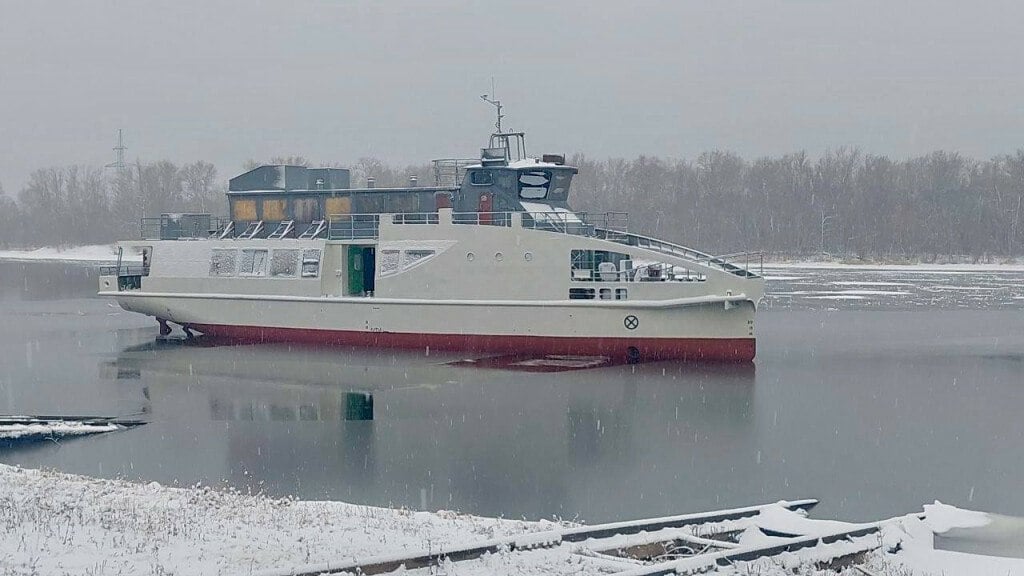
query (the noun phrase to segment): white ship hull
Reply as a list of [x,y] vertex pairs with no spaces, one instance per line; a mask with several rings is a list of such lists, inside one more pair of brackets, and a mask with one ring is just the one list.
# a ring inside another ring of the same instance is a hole
[[463,350],[471,353],[597,355],[630,361],[669,360],[751,361],[755,353],[753,303],[713,297],[699,297],[648,303],[481,301],[421,301],[396,299],[266,296],[153,294],[141,293],[120,293],[117,298],[125,309],[151,315],[209,335],[250,342],[286,341],[431,350]]

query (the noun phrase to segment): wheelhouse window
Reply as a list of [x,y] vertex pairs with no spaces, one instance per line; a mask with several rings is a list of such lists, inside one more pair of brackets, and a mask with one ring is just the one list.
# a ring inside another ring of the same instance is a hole
[[307,250],[303,250],[302,261],[301,277],[317,277],[319,273],[320,257],[321,250],[317,249],[309,249]]
[[567,170],[558,170],[553,172],[548,198],[549,200],[558,201],[566,201],[572,178],[572,173]]
[[241,255],[239,262],[239,275],[244,276],[265,276],[267,271],[268,250],[264,249],[243,249]]
[[237,257],[236,256],[236,250],[232,249],[213,249],[211,252],[211,259],[209,273],[210,276],[233,276],[236,272]]
[[298,274],[299,256],[299,250],[295,249],[275,249],[272,255],[270,269],[271,277],[294,277]]
[[518,181],[519,185],[519,197],[523,199],[534,200],[546,199],[551,182],[551,171],[537,171],[524,171],[519,173]]
[[470,182],[474,185],[491,185],[493,181],[492,171],[488,170],[474,170],[470,172]]

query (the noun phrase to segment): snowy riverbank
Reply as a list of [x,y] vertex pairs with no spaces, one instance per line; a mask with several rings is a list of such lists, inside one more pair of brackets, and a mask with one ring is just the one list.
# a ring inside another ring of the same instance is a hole
[[[202,487],[184,488],[87,478],[50,471],[28,470],[0,465],[0,572],[6,574],[90,574],[96,576],[119,574],[246,574],[271,571],[284,573],[303,565],[333,563],[389,554],[407,554],[557,528],[559,524],[483,518],[447,512],[431,513],[376,508],[343,503],[276,499]],[[870,553],[865,566],[879,574],[921,575],[926,574],[1024,574],[1024,560],[973,555],[932,549],[933,534],[990,524],[990,516],[938,504],[925,507],[925,520],[907,516],[886,522],[881,535],[882,548]],[[594,568],[584,558],[558,548],[525,554],[503,554],[457,565],[457,574],[574,574]],[[774,506],[763,514],[765,524],[812,534],[855,525],[807,519]],[[756,568],[758,575],[794,574],[783,569],[813,561],[817,548],[783,555]],[[722,568],[726,574],[753,568],[747,566]],[[804,568],[801,574],[817,573],[812,568]]]
[[482,518],[450,513],[425,513],[360,506],[337,502],[294,501],[206,488],[168,488],[155,483],[145,484],[88,478],[43,470],[25,470],[0,464],[0,574],[91,574],[95,576],[119,574],[246,574],[254,571],[393,553],[410,552],[550,528],[551,524]]

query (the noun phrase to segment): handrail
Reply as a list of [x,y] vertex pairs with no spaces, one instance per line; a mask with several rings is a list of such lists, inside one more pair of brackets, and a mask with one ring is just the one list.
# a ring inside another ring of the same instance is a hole
[[163,214],[159,217],[145,217],[140,219],[140,238],[146,240],[204,239],[221,230],[226,220],[209,214],[193,214]]
[[149,266],[137,265],[106,265],[98,267],[100,276],[148,276],[150,270]]
[[328,217],[328,229],[327,236],[329,240],[342,239],[374,239],[378,237],[380,214],[333,214]]
[[452,217],[453,224],[468,225],[484,225],[512,227],[512,212],[504,211],[506,212],[453,212]]
[[749,270],[752,259],[756,258],[758,262],[759,268],[758,276],[764,276],[764,251],[743,251],[717,256],[716,259],[729,260],[737,260],[742,257],[744,260],[743,268]]
[[745,278],[757,278],[761,276],[745,268],[727,261],[728,256],[718,257],[684,246],[633,233],[603,229],[599,229],[595,231],[599,237],[618,243],[647,249],[680,257],[708,267],[717,268],[734,275]]
[[439,224],[439,216],[437,212],[421,212],[419,213],[397,213],[392,215],[392,224]]

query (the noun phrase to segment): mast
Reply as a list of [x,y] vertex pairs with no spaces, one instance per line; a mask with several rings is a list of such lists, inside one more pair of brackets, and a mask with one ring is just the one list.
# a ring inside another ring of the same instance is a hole
[[481,96],[481,99],[495,107],[496,111],[496,120],[495,124],[496,132],[491,134],[489,148],[492,149],[504,149],[505,160],[513,161],[512,154],[512,143],[515,142],[516,160],[526,159],[525,132],[503,131],[502,126],[502,120],[505,116],[502,112],[503,108],[501,101],[495,98],[494,81],[492,77],[492,88],[491,95],[485,94]]

